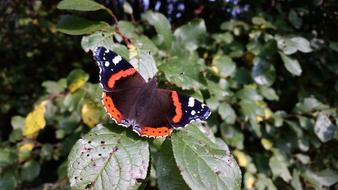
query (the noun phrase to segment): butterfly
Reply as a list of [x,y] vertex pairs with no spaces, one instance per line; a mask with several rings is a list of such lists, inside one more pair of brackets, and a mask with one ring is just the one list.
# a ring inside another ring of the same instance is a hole
[[146,137],[165,137],[170,135],[174,129],[183,128],[192,121],[205,120],[210,116],[211,112],[209,108],[204,104],[192,97],[181,94],[175,91],[157,88],[157,82],[155,78],[151,79],[147,83],[144,79],[129,62],[114,52],[104,47],[96,47],[93,52],[93,56],[99,68],[99,76],[100,84],[103,90],[102,102],[109,116],[119,125],[132,128],[138,135]]

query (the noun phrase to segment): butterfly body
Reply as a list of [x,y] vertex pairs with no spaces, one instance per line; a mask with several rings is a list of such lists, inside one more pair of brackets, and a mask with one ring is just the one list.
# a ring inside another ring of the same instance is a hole
[[185,127],[189,123],[196,120],[206,120],[211,113],[208,107],[192,97],[185,96],[174,91],[157,88],[157,84],[156,79],[152,79],[147,83],[138,72],[133,68],[131,64],[115,53],[103,47],[98,47],[94,52],[94,57],[100,69],[100,84],[103,90],[102,102],[107,112],[116,123],[123,126],[130,127],[137,133],[142,136],[153,137],[164,137],[170,135],[173,129]]

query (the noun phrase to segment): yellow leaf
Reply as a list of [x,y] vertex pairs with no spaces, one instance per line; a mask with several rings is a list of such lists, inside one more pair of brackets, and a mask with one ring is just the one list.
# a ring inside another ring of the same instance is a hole
[[19,150],[21,152],[30,151],[34,148],[34,144],[32,143],[27,143],[20,145]]
[[237,159],[238,160],[238,164],[242,167],[246,167],[247,166],[249,162],[247,157],[246,154],[238,150],[235,150],[233,153]]
[[130,59],[138,55],[138,54],[137,50],[135,46],[131,44],[131,45],[128,46],[129,50],[129,55]]
[[98,109],[93,105],[89,103],[85,103],[82,108],[81,111],[83,122],[90,127],[93,127],[100,122],[99,121],[101,115],[101,111]]
[[33,111],[29,113],[25,119],[25,125],[23,131],[23,135],[27,137],[35,137],[38,133],[39,131],[45,127],[46,122],[44,117],[45,111],[45,106],[47,103],[47,101],[43,101],[38,105],[37,105]]
[[219,69],[215,66],[211,66],[210,68],[215,74],[219,74]]
[[262,116],[256,116],[256,120],[258,123],[264,120]]
[[272,115],[273,114],[271,110],[269,109],[265,109],[264,111],[264,115],[265,119],[269,119]]
[[261,139],[261,143],[264,148],[264,149],[269,150],[273,147],[273,144],[270,140],[263,138]]
[[87,73],[80,69],[76,69],[71,72],[67,78],[68,88],[71,91],[69,92],[74,92],[80,88],[85,85],[85,84],[89,78],[89,75]]
[[256,180],[254,176],[250,175],[246,178],[245,183],[245,185],[246,189],[253,189],[254,188],[254,184]]

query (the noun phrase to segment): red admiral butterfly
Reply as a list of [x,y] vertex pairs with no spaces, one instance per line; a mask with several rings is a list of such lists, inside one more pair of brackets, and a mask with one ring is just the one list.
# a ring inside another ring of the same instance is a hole
[[210,109],[204,104],[191,97],[177,93],[179,92],[162,89],[158,89],[156,80],[152,79],[147,83],[143,78],[134,68],[134,67],[119,55],[103,47],[99,47],[94,50],[94,58],[98,65],[100,70],[99,76],[100,78],[100,84],[103,90],[102,102],[107,112],[117,124],[127,127],[131,126],[133,130],[141,136],[152,137],[164,137],[170,135],[173,129],[182,128],[191,122],[197,120],[206,120],[211,113]]

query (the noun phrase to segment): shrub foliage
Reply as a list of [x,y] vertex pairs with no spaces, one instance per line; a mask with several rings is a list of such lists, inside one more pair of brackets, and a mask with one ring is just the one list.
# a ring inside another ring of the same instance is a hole
[[[109,189],[113,188],[128,189],[155,187],[162,189],[306,189],[318,189],[335,188],[338,181],[337,128],[338,121],[337,110],[338,75],[337,57],[338,45],[326,24],[322,28],[310,25],[310,17],[317,14],[313,9],[325,5],[319,2],[309,5],[294,4],[293,8],[281,0],[269,7],[271,12],[262,11],[262,5],[252,3],[248,18],[235,18],[223,19],[221,24],[206,18],[189,19],[184,24],[173,25],[165,15],[152,11],[146,11],[136,23],[135,18],[117,21],[114,13],[104,5],[90,0],[62,0],[56,7],[64,12],[57,24],[56,31],[62,33],[81,37],[81,43],[75,43],[91,56],[90,51],[101,45],[113,50],[128,60],[133,60],[138,71],[147,78],[156,74],[160,87],[180,91],[205,101],[213,113],[206,124],[192,124],[185,129],[174,132],[171,138],[163,139],[146,139],[139,137],[129,129],[119,127],[106,116],[100,100],[102,91],[95,80],[89,81],[92,72],[80,67],[70,72],[66,78],[44,81],[41,86],[46,90],[36,101],[35,105],[25,117],[17,115],[11,118],[12,129],[8,137],[1,143],[0,156],[0,189],[13,189],[23,187],[43,187],[51,189],[78,188]],[[124,4],[125,15],[133,14],[133,8],[128,4]],[[42,176],[54,169],[58,173],[50,178]],[[328,1],[327,6],[335,3]]]

